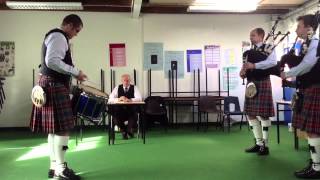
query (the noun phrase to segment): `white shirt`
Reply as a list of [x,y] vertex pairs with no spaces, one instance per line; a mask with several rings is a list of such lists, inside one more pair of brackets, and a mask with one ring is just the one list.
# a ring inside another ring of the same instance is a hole
[[68,49],[68,44],[63,34],[58,32],[55,32],[48,35],[44,42],[47,48],[46,52],[45,61],[47,67],[51,69],[60,73],[65,74],[76,76],[78,76],[79,72],[80,71],[76,68],[71,66],[62,61],[64,58]]
[[285,76],[286,78],[291,77],[299,76],[309,72],[316,63],[318,58],[316,57],[318,44],[319,40],[316,35],[314,35],[311,40],[311,42],[307,51],[307,52],[304,57],[300,64],[292,68],[287,72],[285,72]]
[[[116,86],[113,90],[111,94],[109,96],[108,102],[118,102],[119,100],[118,94],[118,90],[119,86]],[[130,99],[134,102],[142,101],[142,98],[140,93],[137,87],[135,85],[134,87],[134,98],[132,98]],[[125,87],[123,86],[124,91],[125,91]],[[129,87],[128,88],[129,90]]]
[[[274,49],[269,56],[264,60],[257,63],[255,63],[255,69],[263,69],[261,70],[267,69],[276,65],[277,65],[277,59],[276,54]],[[257,44],[256,45],[258,49],[260,47],[264,44],[261,42]]]

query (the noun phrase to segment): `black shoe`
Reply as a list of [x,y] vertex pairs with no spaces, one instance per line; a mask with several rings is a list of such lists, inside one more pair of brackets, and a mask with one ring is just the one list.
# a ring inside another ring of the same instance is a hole
[[304,168],[303,170],[296,172],[294,174],[297,178],[310,179],[320,179],[320,171],[317,171],[312,168],[312,164],[309,169]]
[[312,159],[309,159],[308,161],[308,165],[304,168],[302,170],[296,171],[295,170],[294,174],[298,174],[303,173],[306,171],[308,171],[311,167],[312,169]]
[[54,172],[56,172],[52,169],[49,169],[48,174],[48,178],[54,178]]
[[320,172],[318,171],[313,170],[312,165],[313,163],[311,159],[310,158],[307,166],[308,167],[303,168],[302,170],[296,171],[294,173],[295,176],[299,178],[314,179],[320,178]]
[[255,145],[249,148],[245,149],[245,152],[250,153],[254,153],[259,152],[261,146],[260,146],[256,144]]
[[71,169],[67,167],[67,163],[65,163],[65,168],[61,174],[57,175],[55,173],[55,178],[57,178],[59,180],[80,180],[81,178],[80,176],[75,174],[75,172]]
[[269,155],[269,148],[265,146],[260,146],[260,148],[258,152],[256,153],[261,156],[268,155]]
[[128,132],[128,136],[131,138],[134,138],[134,133]]

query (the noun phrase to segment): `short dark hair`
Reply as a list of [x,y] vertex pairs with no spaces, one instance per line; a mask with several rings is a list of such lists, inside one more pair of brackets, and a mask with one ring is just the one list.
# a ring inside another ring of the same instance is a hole
[[261,35],[263,39],[265,35],[265,32],[263,28],[255,28],[254,30],[260,37]]
[[306,14],[308,15],[299,16],[297,19],[297,21],[303,21],[304,25],[304,26],[308,26],[312,27],[315,32],[318,26],[318,23],[315,15],[311,14]]
[[81,19],[78,15],[74,14],[69,14],[71,15],[66,15],[68,16],[64,17],[62,24],[63,25],[71,24],[75,27],[79,27],[82,26],[83,28],[83,23]]

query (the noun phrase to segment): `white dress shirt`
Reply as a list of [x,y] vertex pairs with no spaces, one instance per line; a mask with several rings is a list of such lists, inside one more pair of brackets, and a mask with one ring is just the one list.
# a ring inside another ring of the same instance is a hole
[[[113,90],[111,94],[109,96],[108,102],[118,102],[119,100],[118,94],[118,90],[119,86],[116,86]],[[134,102],[137,102],[142,101],[142,98],[140,93],[137,87],[135,85],[134,88],[134,98],[132,98],[130,99]],[[125,91],[125,86],[123,86],[123,90]],[[128,88],[129,90],[129,87]]]
[[311,40],[311,42],[307,51],[307,52],[304,57],[300,64],[292,68],[287,72],[285,72],[285,76],[286,78],[298,76],[302,75],[310,71],[312,68],[316,63],[318,59],[318,57],[316,57],[317,49],[319,40],[316,35],[314,35]]
[[[276,65],[277,65],[277,59],[276,54],[274,49],[269,56],[264,60],[257,63],[255,63],[255,69],[263,69],[261,70],[267,69]],[[256,45],[258,49],[260,47],[264,44],[261,42],[257,44]]]
[[45,61],[47,67],[51,69],[60,73],[65,74],[76,76],[78,76],[80,71],[76,68],[69,65],[62,61],[64,58],[69,47],[65,37],[62,33],[58,32],[55,32],[48,35],[44,42],[47,48],[46,52]]

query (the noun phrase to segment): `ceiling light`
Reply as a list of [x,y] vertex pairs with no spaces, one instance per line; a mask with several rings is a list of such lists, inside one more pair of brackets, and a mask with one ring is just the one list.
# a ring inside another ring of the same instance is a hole
[[25,9],[44,10],[83,10],[83,7],[81,2],[35,2],[17,1],[6,1],[6,6],[12,9]]
[[258,6],[259,0],[241,0],[243,1],[235,0],[225,0],[221,1],[215,0],[198,0],[188,7],[188,12],[247,12],[256,10],[257,6]]

